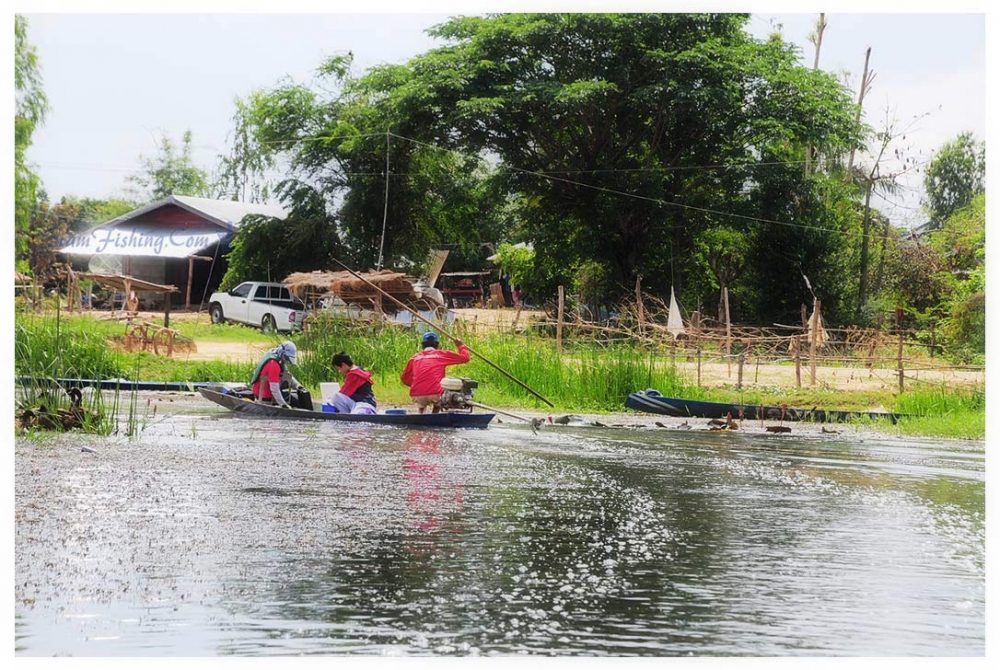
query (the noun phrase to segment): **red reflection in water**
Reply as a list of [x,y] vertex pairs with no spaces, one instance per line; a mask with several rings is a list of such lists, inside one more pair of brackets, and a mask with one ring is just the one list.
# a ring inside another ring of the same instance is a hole
[[441,436],[431,433],[414,433],[406,440],[406,456],[403,463],[404,479],[407,485],[407,505],[414,528],[427,531],[438,529],[444,515],[457,511],[463,505],[463,487],[459,484],[449,484],[444,481],[438,460],[441,453]]

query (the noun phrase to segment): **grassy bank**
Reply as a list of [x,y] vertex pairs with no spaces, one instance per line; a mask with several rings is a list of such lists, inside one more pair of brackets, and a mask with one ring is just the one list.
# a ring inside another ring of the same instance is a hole
[[[540,400],[483,360],[483,356],[554,403],[556,412],[621,412],[628,393],[653,387],[666,396],[717,401],[865,411],[875,408],[916,415],[878,430],[902,434],[981,439],[985,438],[985,394],[982,389],[962,390],[926,385],[899,395],[890,392],[760,388],[742,390],[697,388],[695,381],[677,372],[667,357],[628,343],[606,344],[576,341],[559,354],[553,339],[535,334],[496,333],[473,338],[457,322],[451,331],[479,354],[470,363],[450,368],[450,374],[478,379],[477,400],[487,405],[517,409],[550,411]],[[40,316],[19,312],[15,325],[15,367],[18,374],[47,377],[114,378],[168,381],[247,381],[255,363],[177,360],[148,353],[129,353],[108,347],[108,340],[125,332],[123,323],[97,320],[90,316]],[[316,323],[310,332],[292,335],[301,349],[294,375],[315,390],[321,382],[341,379],[328,365],[333,353],[346,350],[358,364],[372,371],[381,404],[407,404],[409,391],[399,380],[399,373],[418,348],[418,336],[412,330],[383,325],[366,325],[337,318]],[[202,340],[252,342],[267,345],[276,344],[287,336],[266,335],[246,327],[179,320],[171,324],[185,337]]]

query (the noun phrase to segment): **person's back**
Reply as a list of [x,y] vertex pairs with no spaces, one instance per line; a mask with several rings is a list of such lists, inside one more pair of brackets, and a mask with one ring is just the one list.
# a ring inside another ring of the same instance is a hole
[[410,388],[409,396],[422,412],[429,405],[433,405],[434,411],[439,411],[442,392],[441,380],[446,376],[446,366],[470,362],[470,351],[461,341],[457,341],[458,352],[438,349],[438,341],[434,333],[425,333],[422,342],[424,349],[410,358],[401,376],[401,381]]

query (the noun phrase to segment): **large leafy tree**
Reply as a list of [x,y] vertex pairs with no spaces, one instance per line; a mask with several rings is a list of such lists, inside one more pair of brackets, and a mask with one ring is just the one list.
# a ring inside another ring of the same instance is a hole
[[[540,265],[549,266],[552,280],[563,282],[582,260],[595,260],[611,268],[613,282],[626,292],[640,272],[648,289],[666,293],[669,285],[682,286],[693,265],[689,261],[697,234],[730,213],[798,223],[806,237],[815,207],[789,208],[775,199],[752,198],[759,176],[740,167],[788,157],[788,149],[808,144],[825,148],[853,146],[860,137],[849,95],[833,77],[798,66],[794,49],[778,40],[756,42],[744,32],[747,15],[643,14],[515,15],[456,18],[431,31],[450,43],[410,62],[411,77],[393,93],[398,104],[432,142],[498,156],[511,188],[527,196],[522,210]],[[796,253],[797,264],[822,258],[827,237],[820,235],[811,253]],[[785,275],[797,277],[801,267],[790,265]],[[746,220],[732,219],[733,227],[746,228]]]
[[48,109],[47,99],[42,88],[42,80],[36,50],[27,40],[28,22],[23,16],[15,15],[15,131],[14,135],[15,159],[15,257],[24,266],[27,249],[27,234],[32,214],[35,208],[40,181],[27,160],[26,153],[31,144],[34,131],[43,122]]
[[141,170],[127,178],[128,183],[139,190],[139,198],[146,197],[150,202],[174,195],[183,195],[205,197],[210,194],[208,174],[194,163],[192,156],[192,133],[186,130],[179,149],[168,135],[163,137],[157,155],[153,157],[140,156]]
[[318,92],[285,80],[272,90],[252,93],[243,111],[239,131],[250,137],[260,164],[281,160],[289,166],[289,178],[276,189],[284,200],[306,188],[323,200],[335,224],[334,231],[343,242],[340,259],[358,267],[406,267],[417,270],[431,247],[452,249],[451,259],[468,262],[487,255],[481,243],[497,240],[499,221],[504,220],[503,190],[498,188],[487,167],[475,157],[445,150],[419,140],[421,132],[411,114],[402,114],[395,104],[397,92],[413,76],[405,66],[379,66],[360,79],[350,77],[351,56],[329,58],[320,68],[325,84]]
[[284,199],[291,203],[291,214],[284,220],[261,216],[249,216],[243,220],[232,242],[227,258],[228,266],[219,288],[226,289],[233,287],[243,281],[260,280],[280,281],[293,272],[309,271],[335,267],[331,259],[341,257],[343,249],[332,218],[328,214],[323,196],[305,185],[285,182]]
[[941,230],[931,233],[931,244],[942,259],[941,266],[945,281],[950,290],[941,310],[944,314],[943,329],[952,351],[958,358],[969,361],[982,361],[985,355],[986,334],[985,230],[986,216],[985,194],[979,193],[968,205],[957,210],[950,216]]
[[966,132],[942,146],[928,166],[925,174],[924,183],[926,194],[926,204],[932,224],[939,229],[949,217],[961,208],[967,206],[975,196],[985,190],[985,143],[977,141],[971,133]]

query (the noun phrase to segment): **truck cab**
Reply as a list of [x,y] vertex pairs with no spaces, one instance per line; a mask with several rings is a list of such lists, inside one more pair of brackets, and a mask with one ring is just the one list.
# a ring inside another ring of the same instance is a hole
[[229,320],[247,325],[259,327],[265,332],[285,332],[301,328],[306,306],[283,284],[270,282],[244,282],[229,291],[213,293],[208,304],[212,322],[218,324]]

